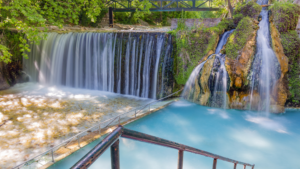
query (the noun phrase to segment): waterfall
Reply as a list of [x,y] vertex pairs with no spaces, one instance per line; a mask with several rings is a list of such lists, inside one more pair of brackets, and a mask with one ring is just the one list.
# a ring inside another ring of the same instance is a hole
[[[254,105],[260,110],[267,112],[269,112],[270,108],[271,100],[271,96],[270,98],[272,88],[275,83],[279,78],[276,74],[278,71],[278,62],[275,54],[271,47],[270,43],[269,18],[267,9],[264,7],[260,14],[263,17],[259,24],[259,29],[257,33],[257,43],[256,54],[252,66],[252,75],[250,85],[251,94],[250,99],[250,109],[252,109],[254,102],[258,102],[254,98],[254,93],[258,91],[260,98],[259,105]],[[268,0],[257,1],[258,4],[263,5],[268,3]]]
[[224,109],[228,108],[227,107],[227,90],[228,76],[225,65],[225,55],[219,54],[217,54],[214,62],[214,66],[212,67],[216,68],[217,71],[216,72],[212,72],[212,74],[214,77],[213,86],[214,86],[212,90],[211,91],[212,95],[210,103],[212,107],[220,107]]
[[[161,94],[160,98],[161,97],[168,91],[164,91],[165,81],[168,85],[169,80],[170,82],[170,77],[169,77],[167,72],[166,69],[168,66],[171,67],[174,65],[170,65],[170,60],[172,64],[172,61],[170,57],[171,55],[170,51],[171,53],[172,49],[172,38],[170,34],[168,40],[170,42],[166,43],[168,44],[166,49],[165,51],[165,55],[164,59],[162,63],[163,64],[162,66],[162,70],[161,85],[161,89],[160,94]],[[166,74],[167,76],[165,79]],[[173,74],[172,71],[171,74]]]
[[33,43],[29,43],[31,50],[28,54],[29,59],[23,59],[23,65],[24,69],[31,77],[31,81],[39,82],[43,84],[98,90],[155,99],[163,96],[162,91],[157,87],[166,80],[161,78],[159,70],[164,69],[163,65],[165,65],[172,52],[170,46],[172,46],[171,42],[164,33],[70,33],[64,34],[52,33],[48,33],[47,39],[41,41],[39,45]]
[[[215,51],[216,58],[215,59],[214,63],[214,67],[217,67],[217,72],[211,73],[214,77],[213,83],[213,87],[211,90],[212,95],[210,103],[211,106],[216,107],[221,107],[225,109],[227,106],[227,90],[228,76],[225,65],[225,55],[220,54],[220,52],[223,47],[226,43],[228,38],[230,35],[234,30],[234,29],[224,33],[221,37],[218,43],[218,45]],[[199,73],[206,62],[207,61],[204,61],[195,68],[191,74],[184,88],[183,95],[188,100],[188,96],[192,91],[195,86],[195,81],[197,77],[198,79]],[[222,101],[222,103],[218,103],[218,100],[223,100]],[[221,99],[219,97],[220,92],[221,94]],[[207,58],[209,59],[212,55]]]
[[218,45],[215,51],[215,54],[219,54],[221,50],[226,43],[228,38],[235,29],[228,31],[224,33],[218,43]]
[[200,64],[194,69],[189,77],[189,78],[185,85],[184,89],[182,93],[182,96],[187,99],[188,99],[188,96],[191,92],[192,94],[193,89],[195,86],[195,80],[198,78],[199,74],[199,73],[206,62],[212,55],[210,55],[207,60],[204,61]]

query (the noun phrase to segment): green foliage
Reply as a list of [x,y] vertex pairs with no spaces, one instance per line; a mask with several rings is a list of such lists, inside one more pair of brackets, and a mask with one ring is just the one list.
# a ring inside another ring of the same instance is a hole
[[[19,36],[18,44],[22,53],[23,57],[27,58],[26,51],[30,52],[29,46],[26,42],[25,37],[31,42],[39,42],[42,38],[46,38],[46,34],[42,34],[41,32],[47,32],[47,25],[55,25],[61,28],[65,24],[79,24],[80,13],[85,13],[92,23],[96,21],[96,17],[100,15],[102,1],[96,0],[66,0],[62,1],[52,0],[45,0],[41,1],[37,0],[0,0],[0,28],[16,28],[19,33],[25,36]],[[1,50],[2,50],[0,60],[5,62],[10,61],[11,54],[8,54],[12,49],[2,47]]]
[[236,29],[230,36],[225,46],[225,48],[226,56],[233,59],[237,58],[241,49],[243,49],[243,48],[247,42],[247,41],[251,36],[253,33],[253,31],[257,29],[257,25],[255,24],[254,23],[252,19],[248,17],[244,17],[239,23]]
[[7,63],[11,62],[10,57],[11,59],[12,54],[11,56],[11,53],[7,52],[10,50],[5,46],[0,44],[0,61],[1,59],[4,63],[8,64]]
[[132,6],[136,8],[136,13],[135,11],[136,18],[143,18],[145,14],[151,14],[150,9],[152,6],[152,4],[148,1],[150,0],[141,0],[143,1],[137,0],[133,0],[132,2]]
[[288,2],[275,2],[271,7],[273,22],[280,33],[287,32],[290,30],[295,30],[297,25],[297,23],[300,13],[300,7],[299,5]]
[[300,76],[299,78],[300,72],[300,65],[299,67],[300,61],[300,39],[296,31],[290,31],[285,33],[281,34],[281,41],[284,51],[285,55],[289,58],[289,68],[288,75],[289,85],[290,97],[287,99],[291,102],[295,102],[298,103],[300,100]]

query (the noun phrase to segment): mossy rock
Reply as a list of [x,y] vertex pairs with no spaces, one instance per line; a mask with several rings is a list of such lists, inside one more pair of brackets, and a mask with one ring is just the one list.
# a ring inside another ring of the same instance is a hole
[[300,105],[300,65],[299,67],[300,61],[300,39],[296,31],[287,31],[289,32],[282,33],[280,36],[285,55],[289,58],[289,66],[288,77],[289,93],[287,102],[288,106],[299,107]]
[[234,16],[235,20],[241,18],[241,16],[245,17],[249,17],[255,19],[257,19],[262,9],[261,5],[260,5],[253,1],[250,1],[241,5],[238,5],[234,11]]
[[251,37],[254,31],[258,29],[257,21],[254,20],[249,17],[244,17],[239,23],[236,29],[230,36],[225,46],[225,50],[222,50],[222,52],[226,54],[226,56],[232,59],[236,59],[243,48],[247,42]]
[[275,2],[273,6],[271,8],[271,15],[270,19],[274,21],[273,22],[280,33],[288,32],[290,30],[294,30],[296,29],[300,13],[300,6],[297,4],[295,4],[287,2]]
[[234,28],[234,24],[232,19],[224,19],[216,26],[208,28],[202,27],[196,29],[190,30],[176,30],[169,33],[176,36],[176,47],[177,55],[174,60],[174,67],[175,65],[174,71],[175,77],[177,84],[184,85],[188,79],[193,70],[198,64],[202,60],[209,54],[214,53],[215,49],[217,46],[219,40],[219,36],[225,32],[223,31],[229,30]]

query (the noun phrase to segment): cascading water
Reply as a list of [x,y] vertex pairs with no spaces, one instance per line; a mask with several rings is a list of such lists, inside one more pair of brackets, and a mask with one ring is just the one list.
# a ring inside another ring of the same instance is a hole
[[[280,75],[280,66],[277,59],[275,54],[271,47],[270,42],[269,19],[267,8],[263,8],[260,14],[262,18],[259,24],[259,29],[257,33],[257,45],[255,58],[252,65],[252,72],[250,88],[251,89],[250,104],[250,109],[253,109],[253,107],[257,108],[262,111],[269,112],[270,108],[271,100],[271,91],[276,81],[277,81]],[[257,1],[258,4],[263,5],[267,4],[268,0]],[[255,97],[255,93],[259,93],[260,101],[254,98]],[[259,105],[254,105],[255,102]],[[279,72],[279,76],[278,76],[277,72]]]
[[[195,82],[199,75],[199,73],[206,62],[207,61],[205,61],[200,64],[194,69],[185,85],[184,89],[182,93],[182,96],[186,99],[190,100],[192,97],[192,99],[195,97],[193,96],[189,96],[189,95],[194,93],[193,91],[195,87],[196,82]],[[207,60],[212,56],[213,55],[210,55]],[[191,100],[193,101],[195,100]]]
[[[227,90],[228,76],[225,65],[225,55],[220,54],[220,52],[223,47],[226,43],[228,38],[230,35],[234,30],[231,30],[224,33],[219,41],[218,45],[215,52],[216,56],[215,60],[215,64],[217,68],[215,72],[213,74],[213,87],[211,90],[212,96],[210,101],[210,105],[214,107],[221,107],[225,109],[227,106]],[[183,93],[183,97],[184,97],[189,100],[194,97],[188,96],[193,92],[195,85],[195,81],[197,77],[198,79],[199,73],[206,62],[207,61],[204,61],[195,68],[191,74],[185,86]],[[218,100],[222,100],[220,104]],[[221,93],[221,99],[219,97]],[[208,58],[209,59],[212,55]]]
[[[162,66],[161,62],[167,61],[172,52],[170,47],[171,45],[170,36],[167,36],[163,33],[71,33],[65,34],[49,33],[46,40],[42,40],[39,45],[31,44],[31,52],[28,53],[29,59],[24,59],[23,64],[24,70],[31,76],[31,80],[45,84],[55,85],[106,91],[129,95],[156,99],[157,96],[162,97],[161,91],[157,86],[163,83],[164,79],[161,79],[158,71]],[[165,45],[165,42],[170,44]]]
[[225,55],[219,54],[217,54],[215,59],[214,66],[212,66],[216,69],[212,71],[213,79],[213,89],[211,89],[212,96],[210,101],[210,105],[213,107],[218,107],[226,109],[227,107],[227,89],[228,77],[225,65]]
[[228,31],[224,33],[219,41],[218,45],[215,51],[215,54],[219,54],[223,47],[226,43],[228,38],[232,33],[235,29]]

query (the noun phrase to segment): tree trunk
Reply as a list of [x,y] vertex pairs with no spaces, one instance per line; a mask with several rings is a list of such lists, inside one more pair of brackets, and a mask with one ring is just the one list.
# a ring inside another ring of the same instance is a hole
[[233,8],[231,4],[230,0],[228,0],[228,5],[229,17],[232,18],[233,16]]

